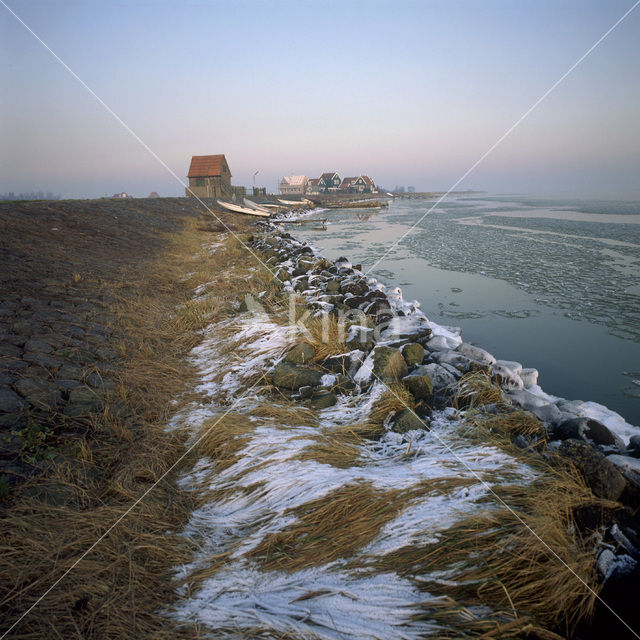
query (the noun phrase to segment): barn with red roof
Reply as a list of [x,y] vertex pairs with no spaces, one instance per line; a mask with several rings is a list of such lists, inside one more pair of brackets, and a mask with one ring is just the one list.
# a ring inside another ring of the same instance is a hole
[[231,180],[231,173],[224,154],[212,155],[192,156],[191,162],[188,174],[189,185],[186,189],[186,196],[205,198],[223,198],[230,197],[232,193]]

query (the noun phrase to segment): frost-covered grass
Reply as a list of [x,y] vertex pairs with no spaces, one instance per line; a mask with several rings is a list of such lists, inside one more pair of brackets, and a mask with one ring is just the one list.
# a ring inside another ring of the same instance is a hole
[[[573,508],[592,496],[572,471],[549,466],[511,445],[511,435],[539,436],[540,423],[521,410],[491,414],[484,406],[506,402],[500,389],[481,371],[466,377],[457,388],[459,407],[431,413],[430,429],[398,434],[388,429],[391,415],[416,404],[404,387],[374,381],[364,394],[339,395],[335,406],[315,412],[278,393],[263,375],[295,343],[307,339],[317,348],[326,338],[326,327],[315,323],[317,336],[311,340],[287,325],[284,308],[220,317],[205,330],[203,343],[191,354],[202,379],[198,390],[209,402],[192,404],[181,416],[202,439],[198,447],[201,458],[180,482],[199,497],[184,534],[199,547],[189,563],[175,568],[183,599],[169,614],[176,619],[195,621],[222,637],[352,638],[487,637],[512,637],[540,626],[558,628],[587,615],[594,603],[595,570],[592,546],[577,536],[572,519]],[[327,345],[318,358],[345,352],[339,325],[333,323]]]

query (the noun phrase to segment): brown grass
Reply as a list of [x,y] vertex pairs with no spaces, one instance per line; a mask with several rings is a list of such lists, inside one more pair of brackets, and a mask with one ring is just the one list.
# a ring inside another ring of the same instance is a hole
[[459,407],[477,407],[483,405],[499,403],[504,403],[505,399],[501,390],[491,379],[487,373],[481,371],[467,373],[459,380],[455,389],[455,398]]
[[361,449],[357,446],[362,442],[362,439],[352,431],[342,431],[339,435],[325,434],[318,435],[316,443],[305,448],[297,457],[302,460],[314,460],[322,464],[327,464],[339,468],[346,468],[362,465],[364,461],[359,459],[362,453]]
[[215,461],[217,471],[225,470],[238,461],[241,452],[248,441],[255,425],[245,415],[233,412],[219,417],[213,417],[202,425],[198,434],[199,441],[196,448],[200,454],[208,457]]
[[466,415],[466,420],[470,422],[474,428],[479,430],[487,435],[492,434],[498,436],[508,436],[508,437],[520,435],[538,438],[546,442],[547,434],[546,430],[541,422],[535,415],[530,412],[518,409],[510,410],[507,406],[500,414],[492,414],[486,413],[481,410],[472,411]]
[[317,417],[315,413],[307,408],[291,402],[279,401],[281,402],[262,403],[251,409],[251,415],[260,418],[266,418],[275,421],[275,423],[284,426],[315,426],[317,423]]
[[416,402],[410,392],[400,383],[388,384],[386,389],[374,403],[368,419],[369,423],[382,429],[385,419],[392,413],[400,411],[408,408],[413,410],[416,406]]
[[400,490],[381,491],[366,483],[341,487],[325,496],[288,511],[285,515],[295,515],[299,519],[284,531],[266,536],[250,555],[261,560],[262,567],[267,570],[278,570],[293,571],[303,568],[322,565],[335,560],[351,556],[359,549],[371,542],[386,523],[394,518],[405,502],[399,499]]
[[304,322],[304,327],[306,331],[305,340],[315,348],[316,352],[313,359],[315,362],[319,362],[331,356],[345,353],[346,349],[345,342],[347,326],[346,322],[340,321],[333,316],[327,315],[321,317],[311,318]]
[[[80,278],[69,278],[70,283],[92,297],[98,287],[107,301],[103,314],[109,314],[115,337],[110,345],[121,357],[115,377],[115,389],[106,396],[104,410],[88,419],[59,419],[66,433],[57,443],[43,472],[11,495],[4,505],[0,554],[0,629],[5,630],[32,605],[36,605],[11,633],[20,638],[199,638],[197,629],[174,623],[159,612],[176,598],[171,581],[171,567],[186,562],[195,550],[188,540],[167,532],[182,530],[192,506],[192,498],[174,486],[175,468],[129,514],[38,603],[38,599],[154,484],[185,451],[183,433],[164,431],[168,419],[189,397],[183,394],[194,374],[184,356],[200,338],[195,333],[207,319],[225,309],[211,298],[197,304],[190,302],[192,291],[182,274],[207,270],[208,252],[199,250],[202,238],[195,228],[200,219],[189,212],[179,221],[182,228],[158,239],[162,232],[148,231],[155,253],[126,252],[105,273],[94,270],[89,258]],[[77,245],[61,246],[63,262],[71,252],[86,249],[92,260],[101,247],[91,245],[92,234],[78,235]],[[210,445],[223,461],[232,458],[233,452]],[[222,263],[223,246],[212,262]],[[240,251],[232,247],[236,260],[240,261]],[[125,248],[132,236],[121,237]],[[120,235],[109,245],[118,248]],[[184,307],[175,314],[176,303]]]
[[[456,608],[482,604],[490,607],[505,621],[515,623],[510,627],[516,630],[527,624],[565,632],[581,620],[591,615],[600,586],[597,579],[592,544],[583,540],[574,532],[572,512],[577,505],[594,499],[577,472],[569,466],[554,468],[539,464],[544,475],[530,486],[518,485],[494,488],[495,493],[512,509],[507,508],[493,496],[487,499],[494,507],[480,514],[469,517],[443,532],[441,540],[436,544],[420,548],[407,547],[388,555],[383,566],[392,566],[403,573],[422,576],[425,580],[431,572],[445,571],[458,585],[445,586],[435,581],[424,582],[424,588],[432,593],[452,596],[455,606],[445,614],[455,617]],[[488,624],[497,630],[496,621],[458,620],[459,629],[471,632],[469,637],[481,635],[473,630],[489,633]],[[439,608],[436,615],[443,615],[443,609]],[[429,610],[424,617],[432,616]]]

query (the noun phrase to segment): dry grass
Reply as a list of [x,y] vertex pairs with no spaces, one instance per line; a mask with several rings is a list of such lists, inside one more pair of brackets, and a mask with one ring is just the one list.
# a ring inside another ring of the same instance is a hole
[[319,362],[331,356],[341,354],[347,351],[345,344],[347,326],[346,322],[329,315],[322,315],[324,316],[307,319],[304,323],[305,335],[305,341],[312,345],[316,350],[313,361]]
[[364,461],[359,459],[361,457],[362,451],[358,445],[362,442],[362,438],[352,431],[343,431],[337,435],[329,434],[322,434],[317,437],[317,442],[305,448],[297,457],[302,460],[314,460],[321,464],[325,464],[340,468],[348,468],[362,465]]
[[261,559],[263,569],[293,571],[308,567],[322,565],[335,560],[348,557],[373,540],[385,524],[395,517],[405,503],[400,498],[400,490],[381,491],[366,483],[344,486],[325,496],[289,511],[284,515],[294,515],[299,519],[285,530],[265,537],[257,547],[251,551],[250,556]]
[[[73,280],[89,294],[98,286],[109,303],[107,309],[115,337],[109,347],[122,356],[116,372],[109,375],[116,387],[106,396],[104,410],[88,419],[62,420],[66,433],[44,473],[27,483],[4,504],[2,535],[0,539],[0,602],[3,631],[32,605],[38,604],[11,633],[20,638],[194,638],[199,636],[197,629],[175,624],[159,612],[176,598],[171,581],[171,567],[188,561],[194,551],[189,541],[167,532],[181,531],[193,506],[191,496],[176,489],[173,483],[175,468],[80,561],[81,556],[178,460],[185,450],[183,434],[164,430],[169,417],[189,398],[183,394],[194,374],[184,357],[200,338],[195,334],[207,315],[219,314],[218,304],[210,301],[199,307],[188,302],[193,292],[181,277],[185,272],[205,269],[209,253],[200,251],[202,237],[196,230],[199,219],[187,215],[180,222],[183,228],[157,241],[158,252],[115,263],[123,266],[97,278],[89,266],[83,268],[83,278]],[[232,458],[232,451],[210,444],[223,461]],[[63,578],[41,602],[36,602],[58,579]],[[173,314],[178,303],[183,303],[184,313]]]
[[400,383],[388,384],[380,397],[373,404],[368,420],[371,425],[383,428],[384,420],[391,414],[408,408],[413,410],[416,406],[416,402],[410,392]]
[[248,295],[257,299],[258,294],[263,294],[259,302],[269,311],[275,310],[282,311],[286,306],[282,295],[281,284],[275,276],[275,271],[250,254],[242,243],[247,241],[249,235],[241,233],[236,237],[226,234],[223,240],[213,253],[204,246],[199,252],[199,267],[191,272],[186,283],[194,288],[205,283],[200,296],[189,303],[183,313],[186,321],[192,320],[197,323],[202,311],[206,312],[210,309],[214,315],[235,313],[240,302]]
[[486,435],[492,434],[498,436],[506,436],[510,437],[519,435],[538,438],[545,442],[547,437],[547,432],[540,420],[532,413],[519,409],[509,410],[506,406],[500,414],[492,414],[486,413],[481,410],[470,411],[466,416],[466,420],[470,422],[474,428],[479,430]]
[[466,374],[459,380],[455,389],[455,398],[459,407],[476,407],[489,404],[504,403],[505,401],[503,394],[500,388],[493,382],[488,374],[484,372],[471,372]]
[[[565,632],[574,627],[577,622],[591,615],[599,589],[592,545],[576,535],[572,514],[577,505],[594,499],[577,472],[570,467],[542,468],[544,475],[533,484],[493,488],[509,509],[492,497],[493,508],[464,520],[444,532],[438,544],[420,548],[407,547],[391,554],[384,561],[384,566],[393,566],[402,573],[420,576],[426,590],[455,598],[455,607],[445,612],[454,616],[456,607],[470,607],[481,604],[488,606],[505,621],[513,622],[512,629],[521,629],[524,623]],[[469,637],[488,633],[487,624],[498,624],[489,620],[471,620],[459,621],[459,628],[470,633]],[[445,572],[449,580],[456,581],[447,585],[427,579],[432,572]],[[440,607],[436,615],[444,615]]]
[[216,416],[203,424],[200,428],[198,435],[200,439],[196,448],[201,455],[206,456],[215,461],[217,471],[225,470],[239,460],[241,452],[250,438],[250,434],[256,425],[246,416],[235,412],[231,412],[220,417]]
[[284,426],[313,426],[317,425],[317,416],[313,411],[307,408],[291,402],[285,403],[284,399],[283,401],[276,403],[262,403],[251,409],[251,415],[258,418],[265,418],[275,421],[276,424]]

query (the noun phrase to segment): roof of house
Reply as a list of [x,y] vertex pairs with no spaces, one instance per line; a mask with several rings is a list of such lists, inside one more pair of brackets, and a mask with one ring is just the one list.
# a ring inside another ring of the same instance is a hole
[[188,174],[188,178],[197,177],[221,176],[223,166],[226,166],[228,171],[228,164],[223,153],[217,155],[192,156],[191,163]]
[[361,175],[360,177],[364,180],[365,184],[372,186],[376,185],[375,184],[373,180],[367,175]]
[[308,180],[309,185],[312,186],[318,186],[320,179],[318,178],[312,178]]
[[338,175],[337,172],[326,172],[321,175],[320,180],[329,180],[333,178],[334,176]]
[[352,183],[356,181],[357,177],[344,177],[340,186],[343,188],[349,187]]
[[291,186],[301,186],[307,181],[307,177],[304,175],[297,175],[293,176],[283,177],[281,182],[287,184]]

